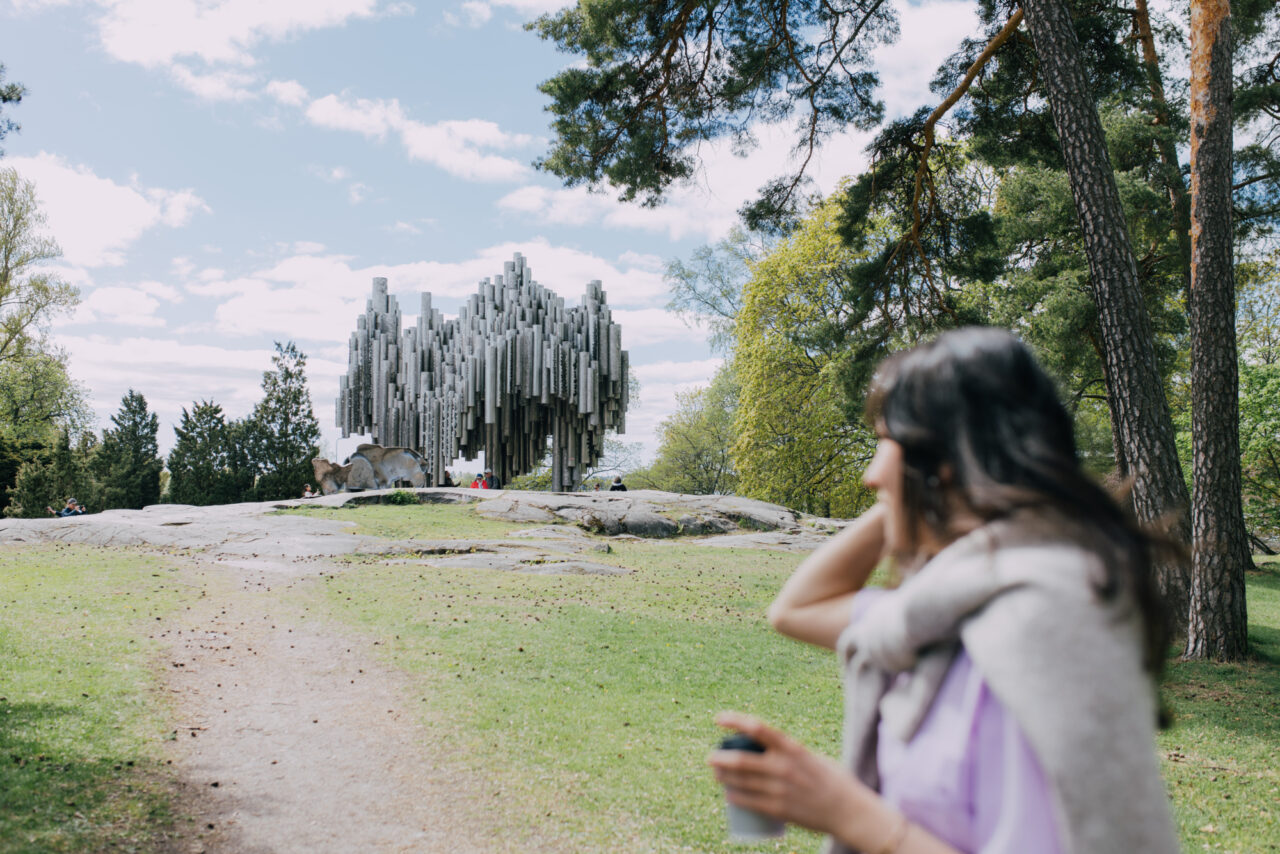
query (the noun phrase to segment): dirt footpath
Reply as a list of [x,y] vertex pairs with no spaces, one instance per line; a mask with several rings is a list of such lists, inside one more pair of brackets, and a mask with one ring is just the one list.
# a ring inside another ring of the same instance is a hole
[[[190,566],[185,574],[211,593],[157,635],[170,646],[166,657],[177,713],[175,734],[167,749],[186,786],[182,811],[194,817],[195,836],[188,834],[177,849],[186,852],[342,852],[470,852],[511,850],[486,817],[481,784],[450,768],[447,749],[433,749],[403,678],[376,662],[364,641],[343,638],[313,625],[285,597],[301,566],[290,576],[282,562],[272,562],[265,570],[208,561]],[[305,572],[319,572],[320,564],[308,563]]]

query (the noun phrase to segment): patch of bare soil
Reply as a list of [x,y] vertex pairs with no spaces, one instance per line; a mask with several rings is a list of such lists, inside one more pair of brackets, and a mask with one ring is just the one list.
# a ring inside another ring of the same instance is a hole
[[[166,663],[179,719],[168,751],[187,793],[180,810],[194,817],[195,834],[181,839],[175,849],[184,852],[309,852],[471,852],[516,850],[487,801],[483,781],[470,778],[420,723],[422,696],[412,697],[403,677],[375,661],[366,641],[342,637],[307,620],[280,594],[289,581],[278,561],[262,572],[245,565],[208,562],[187,568],[211,593],[161,632],[169,647]],[[558,850],[546,840],[522,840],[521,850]],[[315,573],[322,567],[309,562],[305,571]]]

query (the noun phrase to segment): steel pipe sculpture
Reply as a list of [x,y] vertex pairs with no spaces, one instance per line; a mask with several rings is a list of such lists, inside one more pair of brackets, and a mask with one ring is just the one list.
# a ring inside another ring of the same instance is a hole
[[518,252],[500,275],[482,281],[454,320],[445,320],[424,292],[416,326],[402,331],[400,309],[384,278],[373,278],[373,294],[350,339],[348,374],[340,378],[336,423],[344,436],[371,433],[374,444],[411,447],[423,455],[429,483],[440,486],[446,465],[460,456],[473,460],[482,449],[487,463],[502,484],[535,468],[545,457],[549,437],[552,454],[552,489],[560,491],[576,488],[602,455],[606,430],[624,431],[628,394],[628,353],[621,348],[621,327],[612,321],[600,280],[589,282],[580,306],[566,308],[564,299],[532,280],[531,269]]

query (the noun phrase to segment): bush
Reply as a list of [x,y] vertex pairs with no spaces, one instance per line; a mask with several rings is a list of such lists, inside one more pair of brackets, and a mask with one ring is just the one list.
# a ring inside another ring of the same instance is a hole
[[402,489],[398,489],[390,493],[386,498],[386,503],[401,506],[416,505],[420,503],[416,494]]

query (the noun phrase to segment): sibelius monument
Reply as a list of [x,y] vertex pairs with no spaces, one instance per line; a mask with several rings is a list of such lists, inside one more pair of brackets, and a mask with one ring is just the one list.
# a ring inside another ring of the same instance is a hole
[[373,292],[349,342],[349,370],[340,380],[336,420],[344,438],[354,433],[370,433],[375,444],[408,447],[422,454],[429,484],[439,486],[446,466],[459,456],[473,460],[481,450],[501,484],[528,472],[543,460],[550,437],[552,457],[552,489],[559,492],[576,487],[602,456],[606,430],[624,431],[628,394],[628,353],[621,348],[621,328],[612,319],[600,281],[589,281],[580,306],[566,307],[564,299],[534,281],[523,256],[517,252],[500,275],[482,280],[454,319],[448,321],[432,306],[430,293],[423,293],[416,326],[401,330],[401,311],[384,278],[373,278]]

